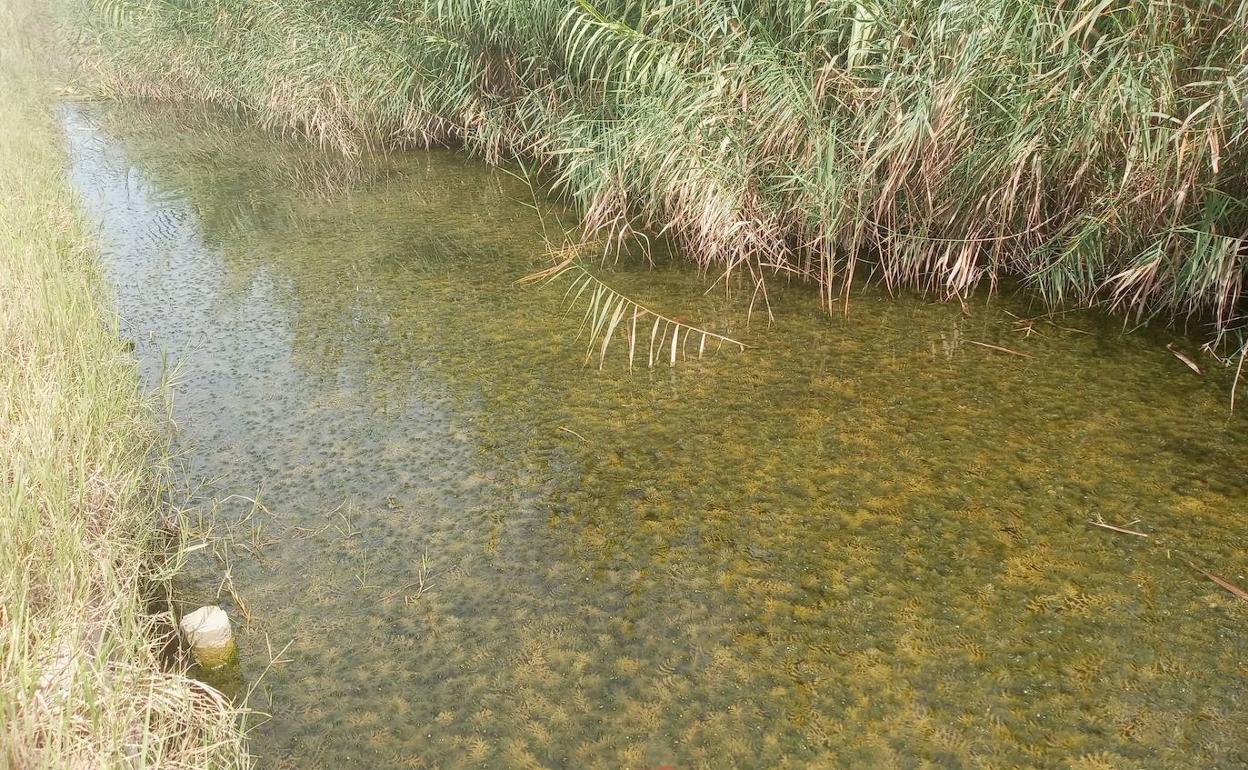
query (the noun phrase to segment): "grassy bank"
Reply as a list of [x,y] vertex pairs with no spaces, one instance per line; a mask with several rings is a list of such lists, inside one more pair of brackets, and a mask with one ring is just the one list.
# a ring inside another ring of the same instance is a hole
[[145,467],[155,442],[140,401],[135,368],[108,313],[93,249],[64,173],[65,159],[49,86],[40,73],[33,3],[11,2],[0,5],[0,91],[6,99],[0,122],[0,721],[0,766],[11,768],[125,768],[236,767],[246,763],[235,713],[214,694],[180,674],[163,672],[157,655],[164,625],[149,613],[146,599],[163,578],[157,571],[161,553],[169,544],[156,481]]
[[249,111],[265,124],[338,145],[456,142],[494,160],[510,154],[535,159],[584,210],[587,226],[610,237],[664,230],[711,270],[799,274],[819,283],[829,305],[844,296],[855,277],[956,296],[1007,276],[1022,279],[1049,305],[1104,304],[1136,314],[1191,318],[1213,333],[1241,327],[1248,267],[1247,155],[1243,143],[1248,103],[1248,2],[1075,1],[1047,3],[998,0],[934,3],[899,0],[772,0],[756,3],[643,0],[306,0],[174,2],[75,0],[87,55],[105,87],[120,95],[204,99]]

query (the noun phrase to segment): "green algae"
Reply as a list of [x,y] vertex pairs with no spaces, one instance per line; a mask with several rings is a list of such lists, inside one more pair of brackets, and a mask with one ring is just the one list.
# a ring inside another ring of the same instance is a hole
[[[656,266],[628,259],[599,271],[629,296],[741,339],[753,347],[629,374],[618,356],[601,371],[583,366],[575,316],[562,316],[558,289],[512,285],[541,264],[542,226],[576,219],[546,200],[535,215],[523,183],[446,151],[347,159],[255,134],[222,116],[77,107],[65,109],[76,182],[99,225],[120,314],[148,383],[175,367],[174,409],[181,471],[203,506],[255,533],[252,548],[231,547],[231,579],[255,618],[236,629],[247,679],[253,682],[287,641],[286,660],[264,676],[252,702],[273,716],[251,734],[264,766],[330,767],[1239,767],[1245,763],[1246,606],[1186,564],[1248,583],[1244,417],[1227,418],[1225,381],[1195,377],[1163,347],[1179,337],[1161,328],[1126,334],[1091,313],[1025,328],[1023,299],[975,297],[963,308],[861,291],[848,314],[825,315],[803,286],[773,288],[774,324],[746,323],[749,291],[702,293],[709,283],[656,251]],[[193,561],[184,590],[188,600],[217,601],[221,564]],[[1132,523],[1148,540],[1100,530],[1087,522]],[[1030,357],[1007,356],[970,342],[1008,346]]]

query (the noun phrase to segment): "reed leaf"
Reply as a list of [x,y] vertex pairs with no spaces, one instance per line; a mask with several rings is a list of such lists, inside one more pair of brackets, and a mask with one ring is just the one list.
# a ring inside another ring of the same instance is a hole
[[564,295],[569,312],[583,304],[585,309],[578,337],[584,336],[587,340],[585,364],[589,364],[597,356],[599,369],[603,369],[611,342],[622,334],[627,348],[627,361],[630,372],[638,352],[639,323],[652,320],[646,359],[648,368],[653,368],[666,344],[669,367],[686,357],[683,351],[678,351],[678,340],[683,338],[687,341],[691,335],[699,339],[697,358],[701,359],[705,353],[707,340],[716,343],[716,350],[724,344],[737,347],[742,352],[748,347],[736,339],[682,322],[652,310],[609,286],[578,261],[579,247],[574,247],[555,253],[552,267],[521,278],[520,283],[568,281],[569,285]]

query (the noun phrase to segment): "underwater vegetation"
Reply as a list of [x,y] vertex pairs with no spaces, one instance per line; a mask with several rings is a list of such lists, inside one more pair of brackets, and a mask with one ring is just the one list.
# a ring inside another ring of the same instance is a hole
[[611,245],[662,231],[707,272],[747,275],[757,307],[766,307],[778,277],[812,280],[829,309],[848,302],[851,285],[864,278],[893,290],[912,287],[946,298],[965,298],[977,287],[1015,278],[1053,309],[1094,303],[1132,314],[1191,320],[1209,337],[1240,344],[1247,259],[1248,2],[916,0],[595,0],[204,0],[73,0],[71,29],[94,88],[123,97],[202,100],[240,111],[266,126],[352,152],[362,146],[460,145],[491,161],[525,158],[580,211],[585,231]]
[[[716,291],[678,256],[626,257],[599,271],[609,285],[659,311],[677,307],[750,350],[629,372],[620,357],[583,369],[577,318],[558,315],[561,290],[513,286],[539,266],[545,234],[524,181],[445,150],[361,154],[357,161],[255,130],[227,113],[184,107],[67,105],[64,114],[75,182],[103,244],[103,263],[145,383],[174,370],[175,467],[231,536],[222,560],[205,548],[190,555],[177,595],[191,605],[219,601],[233,616],[252,705],[272,716],[247,734],[262,767],[822,768],[1241,768],[1245,763],[1248,604],[1186,564],[1248,586],[1247,415],[1227,416],[1224,388],[1190,373],[1163,348],[1173,334],[1153,326],[1128,335],[1094,311],[1029,324],[1025,302],[980,291],[962,307],[861,288],[853,314],[827,316],[805,286],[776,284],[773,328],[746,327],[749,295]],[[539,201],[542,218],[569,216],[557,203]]]

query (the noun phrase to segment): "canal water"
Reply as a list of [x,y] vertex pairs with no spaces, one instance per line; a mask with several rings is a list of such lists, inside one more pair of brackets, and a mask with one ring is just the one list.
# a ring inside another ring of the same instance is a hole
[[1196,343],[1165,327],[1133,331],[1090,313],[1036,321],[1040,311],[1008,293],[950,304],[857,291],[848,312],[824,313],[810,288],[771,280],[772,324],[742,287],[728,293],[656,248],[653,267],[636,256],[590,269],[630,298],[750,344],[631,373],[617,344],[601,369],[585,365],[579,312],[564,313],[563,286],[514,283],[543,266],[544,239],[576,219],[518,177],[444,150],[348,158],[259,133],[220,113],[71,104],[62,108],[74,182],[98,231],[123,333],[133,342],[145,387],[172,378],[173,473],[187,491],[195,550],[178,590],[187,607],[220,602],[239,623],[244,691],[256,710],[250,739],[262,767],[335,768],[1227,768],[1248,766],[1248,606],[1201,572],[1248,588],[1248,416],[1228,416],[1226,371],[1197,376],[1165,348],[1167,343],[1208,365]]

